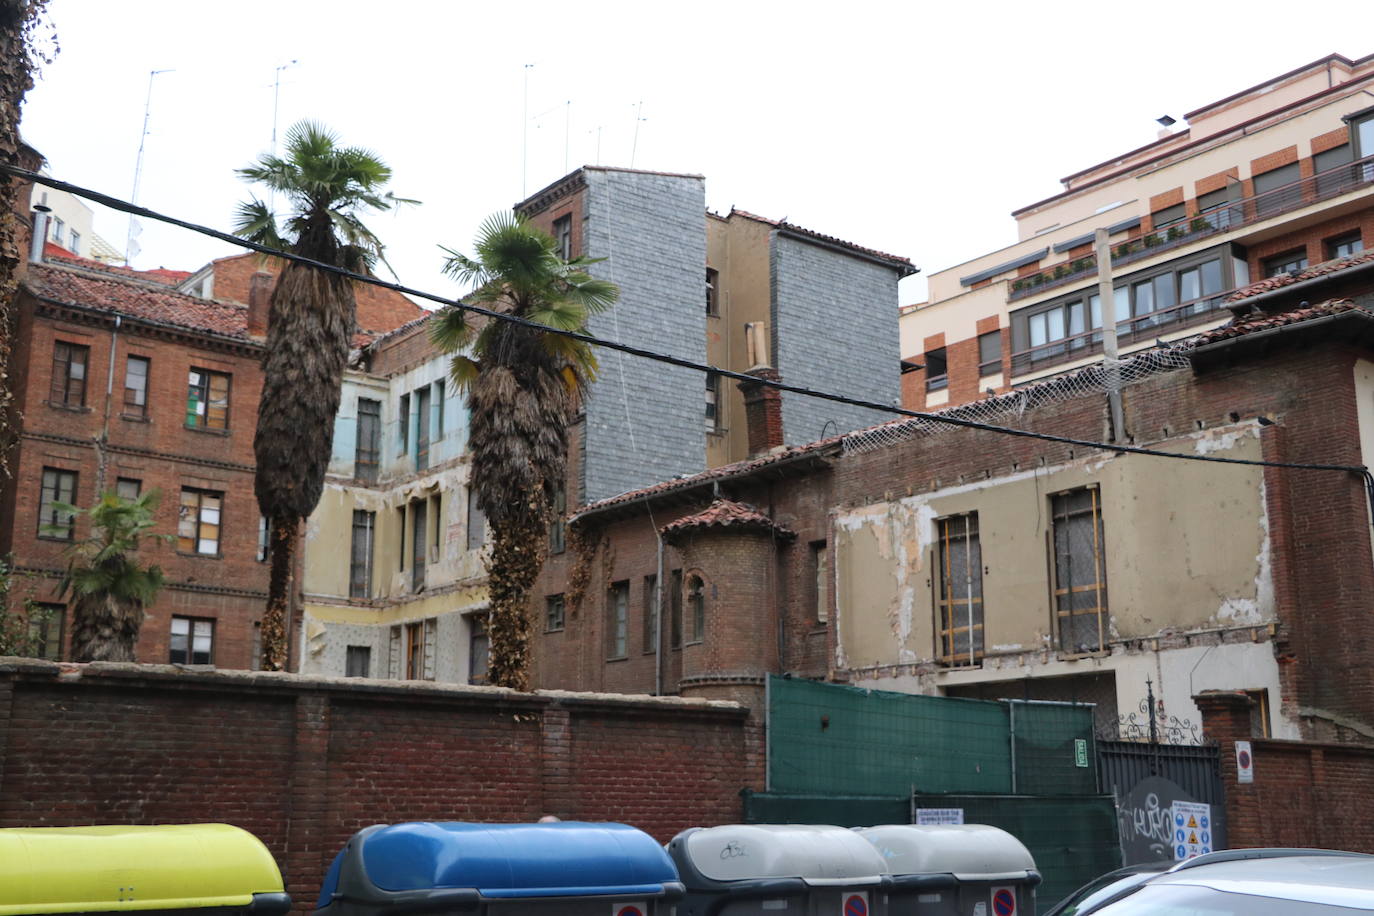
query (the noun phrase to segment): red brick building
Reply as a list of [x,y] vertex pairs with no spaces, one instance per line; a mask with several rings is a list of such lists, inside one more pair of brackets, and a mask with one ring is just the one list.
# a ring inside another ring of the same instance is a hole
[[[1267,468],[1126,454],[908,419],[795,448],[755,442],[758,457],[589,504],[574,515],[569,550],[550,559],[535,591],[537,683],[541,686],[731,698],[760,709],[765,675],[786,673],[920,693],[1096,702],[1104,724],[1135,710],[1151,678],[1170,715],[1199,721],[1192,697],[1200,690],[1244,690],[1254,701],[1256,733],[1289,739],[1364,740],[1374,738],[1374,682],[1366,676],[1374,649],[1374,565],[1365,480],[1353,471]],[[1124,412],[1136,445],[1193,456],[1358,467],[1374,457],[1374,254],[1363,253],[1252,286],[1233,297],[1231,321],[1182,345],[1140,354],[1125,364]],[[1008,426],[1068,438],[1102,442],[1107,436],[1108,399],[1091,369],[984,401]]]
[[[67,546],[89,534],[84,517],[71,521],[53,506],[59,502],[87,507],[106,489],[128,496],[156,488],[161,494],[154,532],[173,536],[170,542],[152,540],[140,546],[140,559],[162,567],[168,584],[149,612],[136,649],[139,660],[247,668],[258,666],[258,620],[266,600],[265,533],[255,496],[253,440],[261,386],[261,360],[271,288],[280,263],[251,254],[219,259],[197,272],[129,269],[78,257],[49,243],[42,263],[30,263],[18,296],[14,378],[21,425],[10,456],[13,475],[0,496],[0,556],[9,555],[20,578],[14,598],[35,600],[51,614],[31,628],[41,656],[65,659],[71,621],[56,586]],[[366,286],[358,294],[358,343],[424,314],[400,294]]]

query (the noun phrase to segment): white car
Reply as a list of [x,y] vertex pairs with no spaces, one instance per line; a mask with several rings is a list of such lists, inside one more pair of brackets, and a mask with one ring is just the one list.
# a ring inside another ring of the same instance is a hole
[[1261,857],[1189,863],[1146,880],[1109,903],[1093,910],[1094,916],[1352,916],[1374,912],[1374,857],[1355,854],[1325,854]]

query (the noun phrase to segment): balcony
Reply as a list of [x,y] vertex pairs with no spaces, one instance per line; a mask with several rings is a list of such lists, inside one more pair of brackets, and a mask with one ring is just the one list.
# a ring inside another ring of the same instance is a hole
[[[1111,246],[1113,269],[1222,233],[1273,218],[1374,184],[1374,155],[1354,162],[1341,165],[1258,195],[1233,201],[1173,224]],[[1007,301],[1011,302],[1097,276],[1096,255],[1085,255],[1009,281]]]
[[[1117,321],[1117,334],[1119,345],[1124,346],[1156,338],[1160,335],[1214,320],[1225,308],[1225,300],[1237,290],[1231,289],[1213,295],[1184,302],[1172,307],[1147,314]],[[1102,349],[1102,333],[1099,328],[1072,335],[1013,353],[1011,359],[1011,374],[1013,378],[1043,368],[1101,353]]]

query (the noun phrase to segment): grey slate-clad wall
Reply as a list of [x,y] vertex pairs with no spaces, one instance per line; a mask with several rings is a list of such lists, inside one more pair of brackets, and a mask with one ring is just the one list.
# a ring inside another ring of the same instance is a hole
[[[591,272],[620,286],[620,299],[612,310],[592,318],[590,333],[702,363],[706,361],[705,300],[706,241],[704,183],[702,178],[586,168],[584,247],[586,255],[607,259],[591,267]],[[704,380],[702,373],[602,349],[597,353],[601,372],[588,397],[584,440],[583,501],[589,502],[705,469]]]
[[[892,268],[775,232],[771,241],[771,344],[776,367],[785,383],[850,395],[885,405],[899,403],[900,395],[897,272]],[[893,414],[829,402],[785,392],[782,396],[783,433],[786,445],[802,444],[890,420]]]

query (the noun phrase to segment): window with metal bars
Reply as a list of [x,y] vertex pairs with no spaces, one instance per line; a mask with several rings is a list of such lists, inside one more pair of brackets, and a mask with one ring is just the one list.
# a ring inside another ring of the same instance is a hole
[[357,402],[357,417],[354,476],[359,480],[366,483],[373,483],[377,481],[381,444],[381,402],[373,399],[359,398]]
[[1104,533],[1099,491],[1095,486],[1052,495],[1052,534],[1054,557],[1054,602],[1060,651],[1068,653],[1085,653],[1106,650],[1108,638],[1108,599],[1105,569]]
[[937,556],[939,569],[937,606],[939,615],[940,661],[949,666],[977,666],[983,655],[984,614],[982,580],[983,571],[977,513],[970,513],[937,520],[938,545]]

